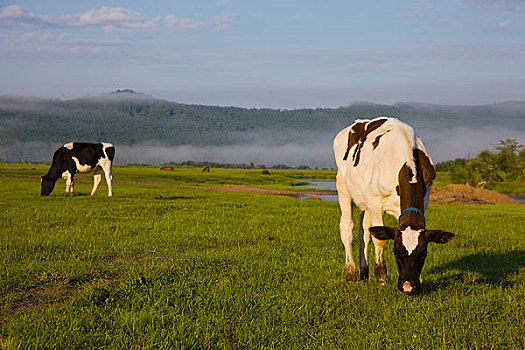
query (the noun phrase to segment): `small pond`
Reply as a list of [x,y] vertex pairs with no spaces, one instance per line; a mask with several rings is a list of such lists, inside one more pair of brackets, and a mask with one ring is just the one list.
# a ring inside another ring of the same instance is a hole
[[525,203],[525,197],[513,196],[511,195],[510,197]]
[[[331,180],[312,178],[301,178],[297,180],[302,180],[306,181],[310,183],[309,185],[303,185],[297,187],[315,188],[336,190],[336,185],[335,180]],[[311,197],[317,197],[322,200],[333,201],[338,201],[338,196],[333,194],[321,195],[316,194],[314,195],[305,194],[300,196],[297,198],[305,199]]]

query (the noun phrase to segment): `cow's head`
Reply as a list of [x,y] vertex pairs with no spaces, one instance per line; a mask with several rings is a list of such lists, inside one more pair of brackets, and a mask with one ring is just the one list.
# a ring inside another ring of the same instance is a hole
[[419,291],[420,287],[420,276],[427,254],[427,247],[430,242],[441,244],[447,243],[453,239],[455,235],[452,233],[440,230],[428,230],[415,226],[408,225],[394,228],[383,226],[370,227],[370,231],[373,236],[378,239],[383,240],[394,239],[394,253],[397,264],[399,276],[397,288],[404,293],[414,293]]
[[53,191],[56,181],[56,180],[46,175],[45,175],[41,177],[41,196],[47,196]]

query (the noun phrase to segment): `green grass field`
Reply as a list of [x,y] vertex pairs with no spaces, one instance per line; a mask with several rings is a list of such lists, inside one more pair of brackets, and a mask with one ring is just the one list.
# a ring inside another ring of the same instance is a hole
[[[325,349],[523,349],[525,345],[525,205],[430,205],[427,214],[427,226],[456,232],[456,239],[446,246],[431,246],[422,276],[422,293],[415,296],[404,295],[392,284],[382,287],[374,280],[352,284],[343,281],[344,250],[338,232],[339,208],[337,202],[298,199],[291,197],[223,191],[206,187],[228,183],[274,188],[288,188],[300,182],[289,177],[334,176],[334,171],[274,171],[270,177],[261,175],[260,171],[215,169],[208,175],[199,169],[176,168],[174,172],[161,172],[155,167],[114,167],[114,197],[108,199],[106,184],[102,182],[95,196],[91,197],[92,175],[78,175],[75,184],[76,197],[64,198],[64,181],[60,180],[50,197],[41,198],[39,176],[47,171],[46,165],[0,164],[0,290],[0,349],[262,349],[266,348]],[[398,279],[390,241],[385,256],[391,281]],[[395,219],[388,218],[387,223],[394,225]],[[357,238],[354,251],[357,257]]]

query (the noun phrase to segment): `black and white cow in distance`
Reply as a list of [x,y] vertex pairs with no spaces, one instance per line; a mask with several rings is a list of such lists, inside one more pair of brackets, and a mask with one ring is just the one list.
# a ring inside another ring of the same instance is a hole
[[[338,133],[334,140],[334,150],[338,171],[336,181],[342,215],[340,219],[340,232],[346,255],[345,276],[347,281],[355,281],[358,273],[361,280],[366,280],[368,276],[367,250],[371,233],[375,249],[375,267],[374,272],[378,281],[382,284],[388,283],[386,267],[383,255],[383,247],[388,239],[394,239],[394,252],[399,274],[398,289],[406,293],[414,293],[420,289],[420,276],[427,253],[427,245],[431,242],[445,244],[454,238],[454,234],[440,230],[427,230],[424,214],[427,207],[430,188],[436,175],[434,167],[422,141],[416,137],[411,127],[395,118],[380,117],[372,120],[358,120]],[[351,250],[353,222],[351,201],[363,210],[359,235],[360,239],[359,250],[360,254],[359,269],[357,273]],[[383,212],[387,212],[399,220],[399,225],[396,229],[383,226]]]
[[113,145],[109,143],[82,143],[70,142],[59,148],[54,154],[52,164],[47,174],[42,176],[41,191],[41,196],[48,196],[52,191],[57,180],[61,177],[66,180],[66,189],[65,194],[67,197],[70,192],[73,197],[74,191],[74,176],[76,172],[87,172],[94,171],[94,185],[90,195],[94,194],[101,180],[101,172],[104,171],[106,180],[108,187],[108,196],[112,196],[111,172],[113,159],[115,154],[115,149]]

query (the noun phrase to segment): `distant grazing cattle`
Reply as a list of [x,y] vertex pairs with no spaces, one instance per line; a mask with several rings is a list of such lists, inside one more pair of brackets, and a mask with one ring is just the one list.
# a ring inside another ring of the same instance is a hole
[[210,168],[209,167],[205,167],[201,170],[204,172],[208,172],[209,173],[210,172]]
[[112,178],[111,172],[112,168],[112,164],[115,154],[115,149],[113,145],[109,143],[82,143],[70,142],[59,148],[54,154],[52,164],[47,174],[41,177],[41,196],[48,196],[52,191],[57,180],[61,177],[66,180],[66,187],[65,196],[69,194],[74,195],[74,175],[78,172],[87,172],[94,171],[94,185],[90,195],[94,194],[101,180],[101,172],[104,171],[107,184],[108,184],[108,196],[112,196],[112,186],[111,182]]
[[[427,207],[430,188],[436,175],[434,167],[422,141],[416,137],[411,127],[394,118],[381,117],[371,120],[358,120],[337,134],[334,140],[334,152],[338,169],[337,176],[337,187],[341,212],[340,231],[346,254],[345,274],[347,282],[357,280],[356,269],[351,250],[353,222],[351,201],[362,209],[359,237],[359,279],[366,280],[368,276],[367,250],[371,233],[375,249],[375,276],[381,284],[388,283],[385,261],[383,257],[383,247],[388,239],[394,239],[394,254],[396,259],[399,275],[397,288],[401,291],[407,293],[417,292],[420,288],[420,276],[427,253],[427,245],[431,242],[445,244],[454,238],[454,234],[440,230],[427,230],[424,214]],[[383,226],[383,212],[387,212],[399,220],[399,225],[396,229]]]
[[265,175],[271,175],[269,171],[265,169],[265,170],[262,171],[262,174]]
[[163,171],[174,171],[174,167],[172,166],[163,166],[165,167],[161,167],[160,170]]

